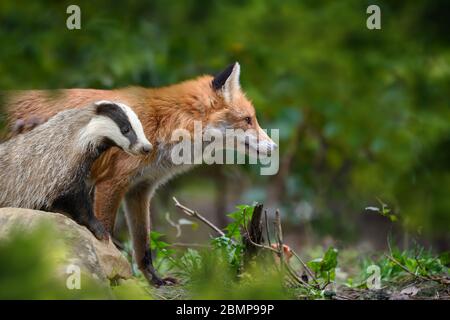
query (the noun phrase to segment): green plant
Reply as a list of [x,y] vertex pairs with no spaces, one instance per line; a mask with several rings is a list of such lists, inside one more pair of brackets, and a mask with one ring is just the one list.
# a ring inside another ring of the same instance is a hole
[[323,257],[309,261],[307,264],[310,269],[314,272],[316,279],[325,285],[335,280],[335,271],[337,264],[338,250],[332,247],[330,247],[325,253]]
[[366,211],[379,213],[381,216],[386,217],[392,222],[396,222],[398,219],[398,218],[393,212],[392,214],[392,209],[385,203],[379,199],[377,198],[378,203],[379,201],[380,207],[378,207],[370,206],[365,208]]
[[156,231],[152,231],[150,234],[151,243],[150,247],[153,252],[155,252],[155,260],[159,260],[163,259],[168,258],[176,252],[172,249],[170,249],[170,244],[160,239],[165,235]]
[[233,220],[225,227],[226,232],[224,236],[214,238],[211,242],[214,248],[222,251],[226,257],[231,266],[237,270],[241,266],[243,250],[244,248],[242,240],[242,234],[241,230],[245,227],[244,224],[249,221],[252,217],[254,209],[254,206],[244,205],[238,205],[237,210],[227,215]]
[[434,254],[429,250],[426,250],[422,247],[418,246],[411,250],[406,250],[402,251],[394,247],[389,255],[384,255],[375,259],[371,259],[367,258],[363,260],[362,267],[362,277],[363,281],[368,278],[367,268],[371,265],[377,265],[380,269],[381,280],[385,282],[395,281],[401,277],[406,276],[414,276],[427,278],[442,275],[448,275],[449,268],[446,265],[445,254],[438,256]]

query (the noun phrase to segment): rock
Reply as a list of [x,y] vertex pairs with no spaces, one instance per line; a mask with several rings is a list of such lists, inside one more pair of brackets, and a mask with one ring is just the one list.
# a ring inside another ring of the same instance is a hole
[[110,238],[109,242],[97,240],[87,228],[78,224],[71,219],[61,214],[26,209],[12,208],[0,208],[0,241],[7,239],[11,231],[18,228],[23,232],[30,232],[39,225],[47,223],[51,225],[55,231],[55,243],[62,243],[64,251],[58,261],[63,273],[69,265],[79,266],[82,272],[88,274],[93,278],[105,283],[109,280],[128,279],[132,277],[132,272],[130,264],[118,249],[114,245]]

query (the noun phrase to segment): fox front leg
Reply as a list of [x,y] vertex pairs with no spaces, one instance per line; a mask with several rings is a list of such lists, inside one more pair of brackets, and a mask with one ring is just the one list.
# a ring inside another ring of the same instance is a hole
[[169,277],[165,278],[161,278],[157,273],[153,265],[152,257],[150,249],[150,242],[149,238],[150,228],[150,216],[149,208],[150,202],[151,184],[147,182],[142,182],[132,187],[127,193],[125,197],[125,211],[128,225],[133,242],[134,256],[140,270],[151,284],[155,286],[170,285],[177,283],[177,280]]
[[146,278],[150,283],[157,287],[164,285],[173,285],[178,283],[178,280],[174,278],[170,277],[161,278],[157,273],[153,265],[151,252],[148,246],[146,250],[145,248],[144,256],[142,259],[142,265],[139,264],[139,268]]

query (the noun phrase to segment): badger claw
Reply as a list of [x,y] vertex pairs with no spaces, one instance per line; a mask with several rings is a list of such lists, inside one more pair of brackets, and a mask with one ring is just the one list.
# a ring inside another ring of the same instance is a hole
[[105,228],[101,222],[96,219],[95,220],[91,220],[86,226],[94,235],[98,240],[108,240],[109,238],[109,233]]

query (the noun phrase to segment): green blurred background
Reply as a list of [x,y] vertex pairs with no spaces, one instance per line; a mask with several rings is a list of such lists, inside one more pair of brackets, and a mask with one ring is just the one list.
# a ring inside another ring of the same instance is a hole
[[[155,229],[167,234],[172,242],[200,242],[208,239],[208,230],[201,225],[197,231],[184,226],[181,238],[175,238],[176,230],[166,221],[165,214],[169,211],[172,221],[183,217],[173,207],[171,197],[175,195],[184,204],[199,211],[220,226],[227,224],[226,213],[241,203],[263,202],[270,211],[280,207],[285,225],[286,241],[296,248],[330,243],[376,249],[384,248],[389,233],[406,247],[414,238],[441,251],[450,248],[450,110],[449,106],[450,78],[450,2],[445,0],[425,1],[319,1],[260,1],[104,1],[15,1],[1,0],[0,5],[0,89],[63,88],[77,87],[96,88],[115,88],[132,85],[151,87],[171,84],[207,73],[215,74],[231,62],[240,61],[242,69],[242,86],[254,103],[262,128],[280,128],[280,172],[275,176],[263,177],[256,166],[202,166],[160,188],[152,204],[152,220]],[[81,6],[81,30],[68,30],[66,9],[71,3]],[[382,30],[368,30],[366,8],[372,4],[380,5]],[[380,207],[383,202],[399,220],[393,223],[388,218],[363,209],[368,206]],[[117,237],[127,238],[122,214],[117,224]]]

